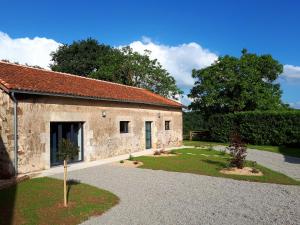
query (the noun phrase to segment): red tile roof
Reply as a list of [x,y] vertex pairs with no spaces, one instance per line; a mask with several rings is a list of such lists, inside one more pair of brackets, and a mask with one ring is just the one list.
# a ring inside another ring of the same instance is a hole
[[99,80],[77,76],[75,75],[47,70],[34,68],[0,61],[0,88],[6,89],[6,91],[13,92],[32,92],[38,94],[61,95],[73,96],[74,98],[79,97],[95,99],[128,102],[140,103],[154,105],[159,105],[180,108],[184,106],[179,103],[174,101],[153,93],[145,89]]

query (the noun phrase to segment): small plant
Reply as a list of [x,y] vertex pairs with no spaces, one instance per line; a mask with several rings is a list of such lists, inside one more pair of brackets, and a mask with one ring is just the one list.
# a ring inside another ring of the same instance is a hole
[[257,162],[255,161],[251,161],[251,165],[252,167],[256,167],[257,166]]
[[133,161],[134,159],[134,157],[130,154],[128,159],[129,161]]
[[161,155],[161,152],[157,150],[154,152],[154,155]]
[[120,160],[120,163],[124,163],[124,160]]
[[161,149],[160,152],[162,154],[167,154],[168,153],[165,149]]
[[245,161],[247,154],[247,149],[245,144],[242,140],[240,134],[237,132],[233,132],[230,137],[230,145],[226,148],[229,150],[231,157],[229,160],[231,167],[236,167],[240,169],[241,169],[244,167]]
[[252,168],[251,172],[254,173],[259,173],[259,170],[255,167],[257,166],[257,162],[256,161],[252,161],[251,164]]
[[79,147],[69,140],[67,139],[62,138],[59,142],[58,149],[58,153],[57,155],[60,160],[63,160],[64,164],[64,206],[67,207],[67,163],[69,160],[73,160],[74,158],[78,156],[79,148]]
[[252,168],[251,172],[254,173],[259,173],[260,171],[258,169],[254,168]]

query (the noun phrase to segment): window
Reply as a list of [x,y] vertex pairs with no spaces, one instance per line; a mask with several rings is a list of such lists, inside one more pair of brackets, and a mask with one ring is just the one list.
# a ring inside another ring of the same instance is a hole
[[170,130],[170,121],[165,121],[165,130]]
[[120,133],[129,133],[129,121],[120,121]]

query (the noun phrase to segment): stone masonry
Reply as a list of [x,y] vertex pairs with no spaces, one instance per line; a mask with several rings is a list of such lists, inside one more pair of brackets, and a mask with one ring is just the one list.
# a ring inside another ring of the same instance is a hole
[[[20,96],[18,103],[18,161],[19,173],[24,173],[42,170],[50,168],[50,122],[83,122],[83,141],[84,161],[93,161],[123,154],[145,150],[145,121],[152,121],[152,147],[155,149],[166,147],[182,146],[182,113],[181,109],[145,105],[139,104],[101,101],[56,97],[45,97],[30,95],[32,96]],[[13,104],[8,95],[0,91],[0,135],[1,133],[0,147],[1,161],[2,155],[7,154],[6,160],[13,159]],[[119,121],[129,121],[129,133],[119,133]],[[165,120],[170,121],[171,126],[171,130],[165,130]],[[104,110],[106,114],[106,118],[101,115]]]

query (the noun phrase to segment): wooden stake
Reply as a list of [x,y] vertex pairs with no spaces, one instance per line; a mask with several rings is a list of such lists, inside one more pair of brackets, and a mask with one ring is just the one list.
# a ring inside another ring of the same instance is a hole
[[66,183],[67,179],[67,162],[68,161],[64,160],[64,206],[67,207],[67,181]]

